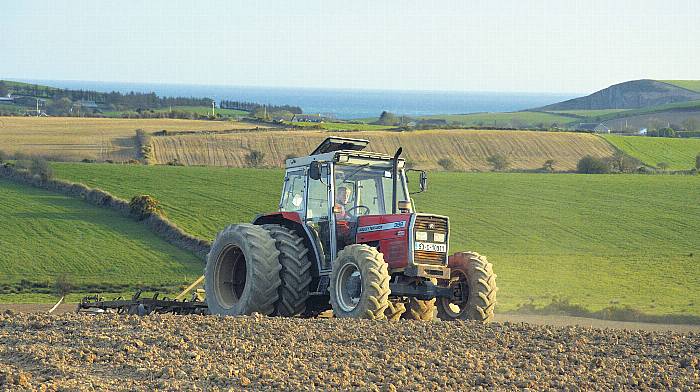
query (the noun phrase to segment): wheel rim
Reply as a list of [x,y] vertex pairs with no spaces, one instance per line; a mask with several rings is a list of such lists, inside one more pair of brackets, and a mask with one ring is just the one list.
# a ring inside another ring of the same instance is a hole
[[362,277],[359,269],[357,265],[353,263],[348,263],[342,266],[337,276],[335,288],[335,296],[341,310],[345,312],[350,312],[356,308],[362,296]]
[[440,300],[445,311],[451,318],[457,318],[466,312],[469,298],[469,289],[467,283],[467,276],[461,271],[457,270],[453,270],[452,277],[457,276],[457,279],[451,281],[450,286],[455,292],[460,294],[461,298],[460,300],[442,297]]
[[245,257],[241,249],[236,246],[230,246],[224,250],[218,258],[216,267],[214,272],[214,294],[219,304],[225,309],[229,309],[236,305],[242,295],[245,288],[246,278],[246,262]]

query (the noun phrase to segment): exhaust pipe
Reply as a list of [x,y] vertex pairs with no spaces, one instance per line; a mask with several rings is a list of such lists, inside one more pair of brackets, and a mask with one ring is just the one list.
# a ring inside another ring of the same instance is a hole
[[392,214],[397,214],[397,204],[398,182],[398,159],[402,152],[402,148],[400,146],[393,157],[392,174],[393,195],[392,200]]

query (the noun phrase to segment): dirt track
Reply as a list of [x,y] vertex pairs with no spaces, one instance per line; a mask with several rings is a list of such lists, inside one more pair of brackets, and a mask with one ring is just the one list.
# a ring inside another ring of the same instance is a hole
[[222,318],[210,316],[97,316],[70,314],[51,316],[40,314],[8,314],[0,316],[0,382],[4,388],[15,390],[21,385],[31,390],[44,384],[67,389],[140,390],[167,389],[271,389],[462,390],[477,387],[485,388],[584,389],[645,388],[696,390],[700,388],[700,334],[691,332],[683,334],[567,327],[537,326],[511,323],[484,325],[468,323],[377,322],[335,319],[308,320],[258,317]]

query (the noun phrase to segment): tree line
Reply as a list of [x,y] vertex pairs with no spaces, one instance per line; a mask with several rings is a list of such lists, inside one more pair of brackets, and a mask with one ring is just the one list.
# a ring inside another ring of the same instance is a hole
[[127,110],[166,108],[172,106],[210,106],[213,100],[209,98],[181,97],[160,97],[153,92],[148,93],[132,92],[124,93],[113,91],[108,93],[91,90],[84,90],[62,89],[32,84],[10,84],[0,81],[0,96],[11,94],[17,96],[27,96],[49,100],[56,102],[61,101],[60,107],[64,107],[71,103],[89,101],[101,106],[105,109],[118,111]]
[[253,102],[238,101],[224,100],[220,100],[220,108],[225,109],[241,110],[250,112],[254,112],[259,109],[266,110],[269,112],[289,112],[293,114],[301,114],[303,113],[301,108],[297,106],[285,105],[281,105],[261,104]]

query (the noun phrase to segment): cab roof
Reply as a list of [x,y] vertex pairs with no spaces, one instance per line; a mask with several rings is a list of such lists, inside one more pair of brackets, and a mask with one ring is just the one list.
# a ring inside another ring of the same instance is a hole
[[325,139],[310,155],[316,155],[331,152],[342,150],[360,151],[365,149],[369,142],[368,140],[362,139],[345,138],[332,136]]
[[[325,139],[309,156],[287,159],[286,162],[286,167],[308,166],[312,161],[330,162],[328,161],[338,162],[342,161],[347,163],[350,157],[360,160],[381,161],[391,162],[392,157],[386,154],[375,152],[363,151],[369,143],[369,140],[348,138],[331,136]],[[402,168],[404,160],[400,158],[399,164]]]

